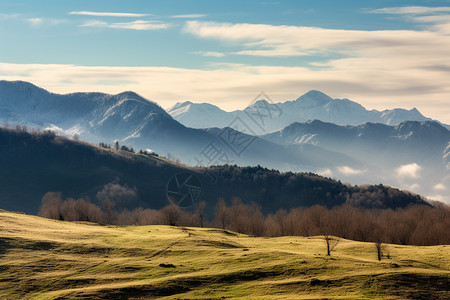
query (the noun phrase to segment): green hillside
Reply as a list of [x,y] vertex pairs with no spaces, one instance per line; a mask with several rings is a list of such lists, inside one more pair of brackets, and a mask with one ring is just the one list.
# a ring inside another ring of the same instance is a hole
[[214,299],[232,298],[255,299],[316,299],[321,298],[344,299],[449,299],[448,288],[450,284],[450,256],[449,245],[427,247],[386,245],[391,257],[378,262],[374,244],[342,240],[328,258],[322,237],[308,237],[257,238],[216,229],[190,228],[162,226],[120,227],[83,223],[72,223],[46,219],[34,216],[0,211],[0,299],[109,299],[113,298]]

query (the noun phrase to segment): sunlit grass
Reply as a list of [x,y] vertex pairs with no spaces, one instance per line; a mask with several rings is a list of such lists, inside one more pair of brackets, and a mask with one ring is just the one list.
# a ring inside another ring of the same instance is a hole
[[327,257],[324,240],[319,237],[256,238],[221,230],[162,226],[120,227],[81,223],[73,223],[44,219],[34,216],[0,211],[0,298],[31,298],[42,299],[69,298],[104,299],[116,297],[147,298],[213,299],[239,297],[247,299],[312,299],[323,298],[362,299],[366,298],[399,299],[407,297],[442,298],[448,297],[447,290],[450,285],[450,246],[426,247],[387,245],[391,258],[378,261],[374,244],[342,240],[332,253],[331,257]]

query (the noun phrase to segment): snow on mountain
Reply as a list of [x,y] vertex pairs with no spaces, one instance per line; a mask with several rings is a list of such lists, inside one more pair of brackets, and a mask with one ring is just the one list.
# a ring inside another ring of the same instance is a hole
[[[189,127],[196,128],[218,127],[222,128],[228,126],[232,121],[234,117],[233,115],[222,110],[216,106],[206,103],[193,103],[189,101],[185,102],[178,102],[166,111],[176,120]],[[211,126],[203,126],[206,124],[211,124]]]
[[[261,99],[257,101],[243,110],[238,110],[231,112],[226,112],[213,105],[204,103],[198,104],[190,102],[178,103],[173,107],[168,110],[169,114],[184,125],[196,128],[223,127],[228,125],[234,118],[239,117],[244,119],[252,115],[259,119],[264,114],[264,124],[263,128],[259,128],[256,133],[263,134],[281,129],[295,122],[305,122],[311,120],[318,120],[343,125],[358,125],[366,122],[379,123],[390,125],[396,125],[404,121],[431,121],[431,119],[424,116],[415,108],[410,110],[402,109],[396,109],[380,111],[376,110],[368,110],[361,105],[348,99],[334,99],[319,91],[313,90],[292,101],[270,103],[265,99]],[[443,125],[447,128],[450,129],[450,125]]]

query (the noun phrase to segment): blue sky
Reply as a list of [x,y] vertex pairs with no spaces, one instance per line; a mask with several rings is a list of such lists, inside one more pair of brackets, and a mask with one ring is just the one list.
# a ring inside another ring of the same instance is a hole
[[411,108],[416,107],[426,115],[450,124],[450,1],[220,1],[42,1],[0,0],[0,79],[29,81],[55,92],[98,91],[116,93],[126,90],[133,90],[165,107],[169,107],[179,101],[210,102],[228,110],[245,107],[260,91],[264,91],[276,101],[292,100],[311,89],[318,89],[336,98],[349,98],[369,108],[383,109],[396,107]]

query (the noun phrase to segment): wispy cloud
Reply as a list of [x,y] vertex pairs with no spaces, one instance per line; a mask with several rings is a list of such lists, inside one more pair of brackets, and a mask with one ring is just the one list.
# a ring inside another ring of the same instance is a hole
[[403,18],[411,22],[422,23],[427,23],[431,24],[429,29],[433,31],[438,32],[445,34],[450,34],[450,7],[434,7],[412,6],[407,6],[403,7],[394,7],[377,9],[368,11],[369,13],[388,14],[400,15]]
[[37,17],[33,18],[27,18],[23,20],[27,22],[30,24],[35,27],[43,25],[52,25],[52,26],[64,23],[68,22],[66,21],[68,20],[60,19],[56,19],[46,18]]
[[446,38],[443,42],[435,33],[417,31],[397,30],[372,31],[354,30],[342,30],[294,26],[279,26],[264,24],[255,24],[241,23],[237,24],[193,21],[188,21],[183,30],[198,37],[240,43],[245,49],[236,53],[238,54],[262,56],[283,56],[312,55],[332,52],[356,56],[362,51],[372,52],[378,50],[387,50],[394,53],[394,48],[401,50],[409,48],[418,49],[418,39],[422,44],[428,43],[448,45],[450,39]]
[[41,25],[43,23],[43,19],[41,18],[30,18],[26,19],[29,23],[35,26]]
[[208,16],[205,14],[183,14],[179,15],[174,15],[170,17],[173,18],[182,18],[191,19],[198,18],[202,18]]
[[194,54],[197,54],[209,57],[222,57],[226,56],[226,54],[222,52],[217,52],[213,51],[205,52],[200,51],[198,52],[194,52]]
[[170,26],[170,24],[157,22],[155,21],[138,20],[130,22],[126,22],[110,23],[102,21],[96,20],[91,21],[87,21],[80,25],[84,27],[96,27],[111,28],[118,29],[141,30],[151,30],[168,29]]
[[0,13],[0,20],[2,20],[17,19],[21,17],[21,15],[16,13],[10,14]]
[[150,16],[150,14],[131,13],[111,12],[101,12],[83,11],[72,11],[68,13],[71,15],[84,15],[89,16],[108,17],[139,17]]
[[387,14],[404,14],[402,15],[408,14],[412,15],[425,14],[446,13],[450,13],[450,7],[433,7],[413,6],[407,6],[403,7],[392,7],[370,10],[368,11],[372,13]]

